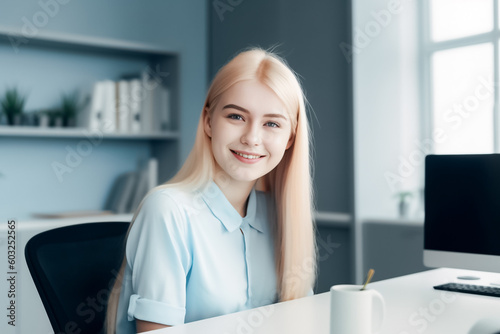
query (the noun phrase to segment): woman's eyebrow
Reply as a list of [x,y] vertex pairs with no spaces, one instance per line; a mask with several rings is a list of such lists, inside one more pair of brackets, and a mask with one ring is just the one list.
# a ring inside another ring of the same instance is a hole
[[[225,105],[222,109],[228,109],[230,108],[238,110],[249,114],[250,112],[246,109],[240,106],[233,104],[227,104],[229,105]],[[284,115],[280,114],[273,113],[271,114],[266,114],[263,116],[268,117],[272,117],[283,118],[284,120],[288,120],[287,119]]]

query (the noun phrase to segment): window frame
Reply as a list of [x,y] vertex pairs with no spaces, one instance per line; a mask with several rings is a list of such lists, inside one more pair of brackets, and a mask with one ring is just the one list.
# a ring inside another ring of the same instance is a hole
[[[420,80],[421,98],[423,110],[421,119],[422,121],[421,132],[422,138],[427,138],[432,139],[434,130],[433,117],[433,101],[432,62],[431,62],[433,54],[437,52],[462,47],[486,43],[492,43],[493,47],[493,79],[495,83],[494,87],[493,102],[493,152],[498,153],[500,149],[500,132],[499,101],[499,60],[500,56],[499,51],[500,30],[499,25],[499,7],[498,0],[493,0],[493,31],[444,41],[435,42],[431,40],[431,29],[430,0],[422,0],[420,3],[421,30],[420,39],[420,58],[421,76]],[[432,152],[435,152],[434,141],[432,141]]]

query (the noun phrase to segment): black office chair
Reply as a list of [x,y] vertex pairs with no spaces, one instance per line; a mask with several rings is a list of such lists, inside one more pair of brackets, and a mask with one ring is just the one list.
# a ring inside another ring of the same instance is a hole
[[29,240],[25,249],[25,253],[27,264],[52,326],[55,333],[102,333],[109,294],[122,262],[126,233],[130,223],[122,222],[102,222],[75,225],[58,228],[40,233]]

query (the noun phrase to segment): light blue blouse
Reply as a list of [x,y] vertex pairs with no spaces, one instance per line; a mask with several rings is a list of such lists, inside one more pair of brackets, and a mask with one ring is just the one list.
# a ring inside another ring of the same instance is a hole
[[277,298],[272,230],[275,214],[270,196],[263,192],[252,190],[248,200],[246,217],[242,218],[215,183],[211,182],[203,191],[192,193],[175,188],[158,189],[146,198],[128,236],[126,248],[127,261],[118,308],[117,333],[135,333],[135,318],[167,325],[176,325],[275,303]]

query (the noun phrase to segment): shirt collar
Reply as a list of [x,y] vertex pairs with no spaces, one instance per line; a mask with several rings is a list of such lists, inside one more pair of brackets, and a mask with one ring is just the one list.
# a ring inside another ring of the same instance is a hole
[[251,226],[260,232],[264,232],[265,222],[259,217],[257,217],[257,199],[256,190],[253,188],[249,196],[246,215],[244,218],[237,212],[214,181],[210,181],[201,191],[203,199],[215,217],[223,224],[227,231],[232,232],[241,227],[242,222],[246,222]]

